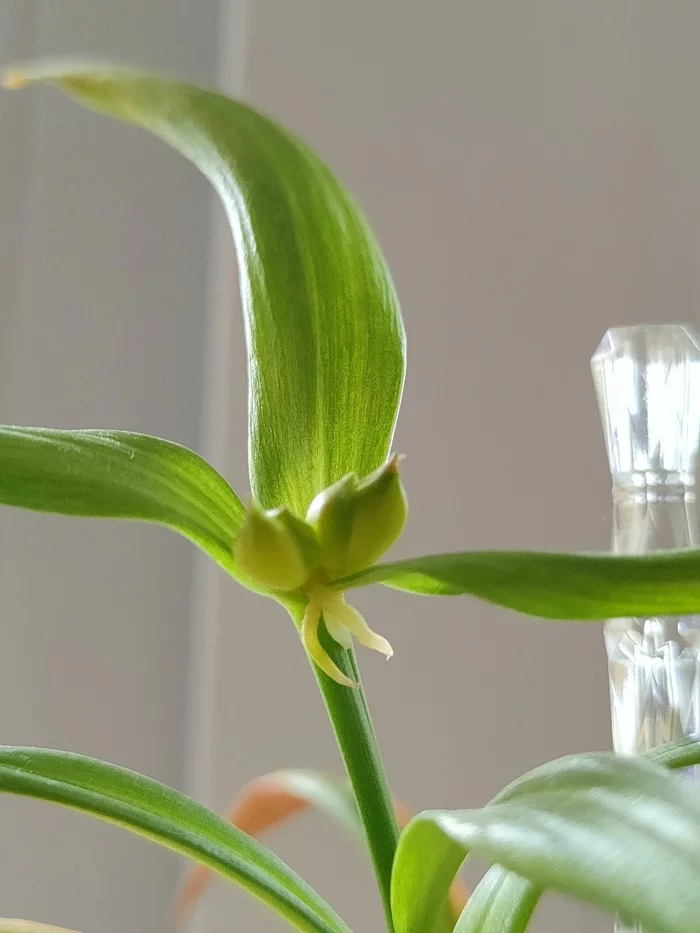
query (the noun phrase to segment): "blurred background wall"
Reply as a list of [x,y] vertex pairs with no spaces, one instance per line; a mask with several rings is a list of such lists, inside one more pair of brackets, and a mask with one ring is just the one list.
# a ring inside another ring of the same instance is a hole
[[[208,251],[210,201],[206,183],[182,161],[146,136],[86,113],[54,93],[0,94],[0,421],[66,427],[120,427],[168,436],[195,447],[198,442]],[[0,658],[0,742],[60,746],[114,760],[175,784],[182,784],[193,551],[183,541],[158,528],[74,521],[6,510],[0,514]],[[110,827],[54,807],[0,797],[0,915],[32,917],[89,931],[159,930],[178,874],[177,858]],[[219,6],[215,0],[122,0],[111,3],[9,1],[0,5],[0,50],[3,63],[34,55],[90,54],[139,62],[214,82]]]
[[[695,320],[698,280],[700,126],[693,107],[700,57],[700,8],[690,0],[491,3],[399,0],[241,0],[100,4],[8,2],[7,55],[97,51],[219,83],[286,122],[322,152],[363,204],[389,259],[401,295],[409,340],[409,371],[396,445],[404,454],[412,518],[396,555],[471,547],[604,548],[609,538],[609,482],[587,361],[607,327],[636,321]],[[85,114],[47,93],[33,92],[0,103],[1,421],[138,428],[200,446],[245,494],[245,377],[232,252],[221,214],[195,172],[152,140]],[[241,591],[163,531],[1,514],[4,676],[0,682],[2,740],[63,745],[116,760],[187,788],[219,809],[256,773],[288,765],[338,769],[337,755],[295,634],[282,612]],[[609,747],[606,672],[600,627],[544,624],[465,600],[421,601],[377,588],[358,595],[358,605],[395,646],[395,659],[360,658],[388,768],[397,793],[413,807],[479,805],[516,774],[548,758],[575,750]],[[168,855],[108,828],[37,805],[1,799],[0,911],[98,930],[160,926],[178,867]],[[358,931],[382,928],[366,861],[321,820],[312,817],[275,834],[274,848],[310,878]],[[197,920],[206,931],[283,929],[242,893],[217,884]],[[539,915],[539,929],[606,930],[610,920],[552,901]]]

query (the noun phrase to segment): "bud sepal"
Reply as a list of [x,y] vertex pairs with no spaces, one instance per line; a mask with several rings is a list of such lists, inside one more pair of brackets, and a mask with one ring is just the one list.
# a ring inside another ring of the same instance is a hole
[[371,566],[398,538],[406,522],[408,508],[406,494],[397,469],[401,458],[395,454],[384,465],[361,481],[353,474],[349,474],[317,495],[308,508],[306,521],[315,531],[321,550],[321,562],[330,579],[350,575]]
[[320,549],[314,532],[307,524],[284,508],[263,511],[256,504],[251,504],[234,546],[234,556],[239,567],[254,581],[269,589],[287,592],[299,589],[307,582],[318,565],[320,557]]

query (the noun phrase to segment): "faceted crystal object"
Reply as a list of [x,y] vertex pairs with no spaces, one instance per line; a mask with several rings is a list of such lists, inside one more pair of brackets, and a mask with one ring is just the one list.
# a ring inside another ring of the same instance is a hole
[[[669,548],[697,547],[699,538],[695,498],[695,477],[700,431],[700,341],[689,327],[678,325],[647,325],[609,330],[592,359],[592,370],[604,431],[613,488],[613,523],[612,548],[614,552],[631,554]],[[608,658],[614,750],[624,754],[639,754],[650,748],[700,732],[700,616],[610,619],[604,625]],[[698,780],[698,768],[688,776]]]
[[626,486],[692,481],[697,453],[700,424],[700,344],[689,328],[679,325],[643,325],[608,330],[592,359],[592,369],[604,429],[610,467],[614,483]]
[[[640,553],[656,549],[696,547],[699,539],[695,500],[695,467],[700,437],[700,342],[690,328],[679,325],[646,325],[608,330],[591,362],[613,482],[613,550],[619,553]],[[610,619],[604,628],[609,664],[614,749],[630,755],[700,730],[700,617]]]

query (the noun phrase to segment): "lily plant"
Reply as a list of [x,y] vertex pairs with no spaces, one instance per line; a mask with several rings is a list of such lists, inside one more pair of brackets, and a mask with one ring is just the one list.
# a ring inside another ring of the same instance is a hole
[[[400,829],[358,668],[353,642],[391,655],[391,648],[350,603],[353,588],[380,584],[426,597],[470,595],[540,618],[567,620],[700,612],[700,552],[659,553],[637,557],[497,551],[447,553],[380,562],[403,528],[408,506],[392,441],[405,372],[405,338],[398,300],[385,260],[361,211],[326,165],[298,138],[255,110],[219,93],[131,69],[71,61],[14,67],[4,75],[7,88],[51,84],[92,110],[144,128],[175,148],[209,178],[227,210],[237,254],[248,364],[248,441],[250,488],[242,501],[221,475],[196,453],[164,439],[112,430],[69,430],[8,426],[0,427],[0,503],[54,513],[160,523],[187,537],[240,584],[278,602],[299,632],[299,650],[306,652],[344,762],[347,785],[304,773],[277,775],[275,787],[291,800],[336,809],[363,838],[372,860],[388,933],[518,933],[526,928],[542,894],[550,888],[603,907],[652,933],[696,933],[700,908],[700,789],[670,772],[700,762],[700,744],[689,739],[634,760],[603,752],[554,760],[514,781],[482,809],[423,812]],[[265,825],[240,819],[238,827],[173,789],[114,765],[62,751],[1,747],[0,790],[48,800],[93,814],[176,850],[248,890],[297,929],[311,933],[348,933],[348,926],[320,895],[252,835]],[[473,851],[492,865],[464,905],[448,895],[464,859]],[[0,933],[25,933],[41,927],[10,920],[0,922]]]

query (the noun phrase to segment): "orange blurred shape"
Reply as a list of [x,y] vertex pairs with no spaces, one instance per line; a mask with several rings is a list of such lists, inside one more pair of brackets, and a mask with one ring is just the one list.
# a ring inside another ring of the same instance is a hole
[[[286,787],[279,774],[271,773],[255,779],[245,786],[239,797],[225,815],[230,823],[252,837],[259,837],[269,830],[284,823],[298,814],[310,808],[311,802],[308,798]],[[173,903],[172,912],[176,923],[182,924],[203,896],[211,880],[212,872],[204,866],[195,866],[187,875]],[[467,901],[468,892],[465,886],[458,878],[454,880],[450,893],[450,900],[456,921]],[[412,812],[399,801],[395,801],[397,820],[402,830],[412,818]]]

